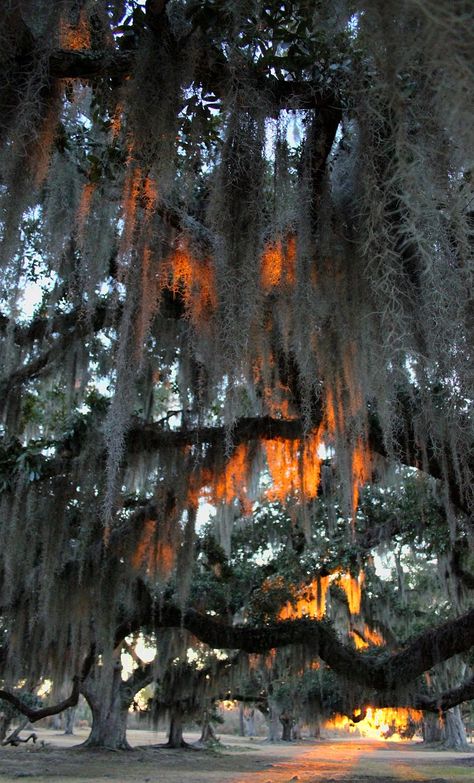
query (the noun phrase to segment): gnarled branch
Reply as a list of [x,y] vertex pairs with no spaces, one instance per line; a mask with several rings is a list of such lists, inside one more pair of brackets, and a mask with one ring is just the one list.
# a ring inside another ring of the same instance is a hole
[[404,646],[400,652],[390,653],[382,647],[376,656],[369,656],[343,644],[328,621],[303,619],[282,621],[259,627],[226,625],[208,615],[189,609],[183,612],[177,607],[170,604],[157,608],[152,603],[147,590],[143,587],[138,598],[141,603],[141,611],[131,623],[124,623],[116,632],[122,638],[141,627],[152,624],[156,627],[169,627],[184,628],[214,649],[233,649],[251,653],[265,653],[270,649],[293,645],[306,645],[337,673],[372,689],[383,691],[396,691],[400,683],[409,683],[435,665],[455,655],[469,651],[474,645],[474,609],[454,619],[424,632]]
[[59,713],[77,704],[80,692],[80,687],[81,677],[75,677],[73,687],[70,696],[58,703],[49,707],[39,708],[36,709],[29,706],[19,697],[8,691],[0,689],[0,698],[12,704],[17,710],[28,718],[33,723],[45,718]]

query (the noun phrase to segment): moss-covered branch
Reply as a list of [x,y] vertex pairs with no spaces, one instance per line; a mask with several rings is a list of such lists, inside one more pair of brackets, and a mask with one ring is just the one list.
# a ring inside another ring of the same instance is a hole
[[214,649],[233,649],[251,653],[264,653],[271,649],[292,645],[305,645],[338,674],[372,689],[383,691],[396,691],[401,684],[409,683],[434,666],[456,655],[469,651],[474,645],[474,609],[454,619],[424,632],[393,654],[382,647],[376,654],[368,655],[343,644],[331,624],[325,620],[298,619],[285,621],[259,627],[226,625],[208,615],[189,609],[183,612],[177,607],[169,604],[159,608],[153,606],[147,593],[144,589],[141,596],[142,610],[133,623],[126,623],[117,631],[122,638],[136,628],[152,623],[157,627],[183,627]]
[[0,699],[8,702],[14,706],[19,712],[27,717],[33,723],[50,716],[55,715],[69,708],[77,705],[80,692],[80,684],[81,678],[75,677],[71,694],[67,698],[57,704],[42,708],[33,708],[26,704],[21,698],[6,690],[0,689]]

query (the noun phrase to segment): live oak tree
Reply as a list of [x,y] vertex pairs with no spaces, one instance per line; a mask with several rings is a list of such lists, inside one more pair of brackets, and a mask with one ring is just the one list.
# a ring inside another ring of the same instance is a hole
[[[397,653],[368,660],[343,643],[329,623],[318,619],[241,625],[200,613],[188,600],[193,563],[197,509],[203,500],[217,508],[224,547],[238,507],[250,515],[257,498],[277,499],[290,510],[302,551],[310,546],[312,503],[319,493],[340,507],[348,543],[355,537],[361,487],[402,463],[430,475],[443,502],[447,568],[456,590],[471,591],[474,581],[468,566],[473,481],[472,380],[472,146],[471,142],[473,21],[469,0],[294,2],[160,0],[11,0],[2,12],[0,59],[0,125],[2,309],[1,594],[5,684],[14,686],[19,677],[85,677],[84,660],[98,657],[113,672],[113,650],[128,633],[144,627],[184,627],[209,646],[258,653],[281,646],[309,643],[331,668],[394,698],[403,673],[405,683],[474,644],[473,611],[466,596],[444,626],[425,628],[419,638]],[[440,698],[444,706],[472,696],[472,681]],[[26,299],[33,289],[42,295],[33,316],[26,316]],[[177,572],[176,593],[166,587]]]

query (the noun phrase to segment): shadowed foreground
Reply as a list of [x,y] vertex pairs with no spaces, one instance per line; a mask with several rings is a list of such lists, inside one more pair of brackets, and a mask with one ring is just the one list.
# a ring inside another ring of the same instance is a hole
[[307,783],[323,781],[341,781],[359,783],[389,783],[393,781],[441,783],[471,783],[474,775],[474,754],[428,751],[413,743],[398,744],[350,738],[317,742],[307,741],[289,746],[282,744],[272,746],[259,741],[229,737],[224,737],[225,749],[214,751],[175,751],[152,747],[151,743],[162,742],[165,736],[149,732],[130,731],[130,741],[138,748],[132,754],[71,748],[71,740],[77,743],[83,737],[67,738],[50,731],[40,731],[38,746],[2,749],[0,755],[0,781],[10,783],[22,778],[38,783],[51,780],[62,783],[119,781],[123,783],[245,783]]

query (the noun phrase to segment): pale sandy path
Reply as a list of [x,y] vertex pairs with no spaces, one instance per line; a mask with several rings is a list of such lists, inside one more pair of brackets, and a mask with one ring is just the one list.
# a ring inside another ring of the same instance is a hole
[[[414,743],[394,744],[352,737],[343,739],[271,745],[262,741],[222,735],[226,749],[217,753],[155,749],[148,746],[165,741],[165,734],[146,731],[129,731],[129,740],[135,746],[143,746],[132,753],[119,753],[70,749],[88,735],[86,730],[79,731],[77,736],[70,738],[52,731],[39,730],[39,744],[34,748],[28,746],[0,749],[0,783],[13,783],[24,777],[31,783],[107,783],[111,781],[118,783],[291,783],[319,783],[331,781],[342,781],[358,783],[386,783],[394,781],[433,781],[451,783],[474,783],[474,754],[426,751]],[[189,741],[197,740],[197,733],[185,735]]]

